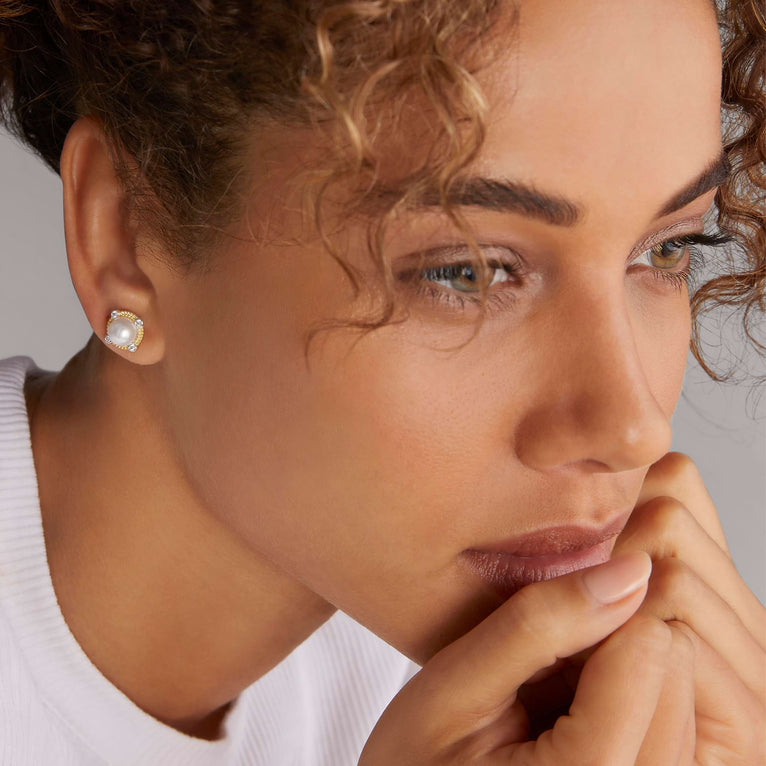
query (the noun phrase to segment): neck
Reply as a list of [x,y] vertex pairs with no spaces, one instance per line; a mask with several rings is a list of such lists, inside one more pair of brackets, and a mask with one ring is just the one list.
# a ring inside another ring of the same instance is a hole
[[[59,371],[28,380],[25,388],[48,559],[56,597],[72,633],[95,666],[143,710],[176,729],[208,740],[220,737],[219,725],[232,699],[276,665],[327,620],[336,609],[246,545],[202,504],[185,475],[152,392],[159,373],[155,366],[135,365],[108,350],[95,337]],[[269,513],[269,508],[255,508],[252,513]]]

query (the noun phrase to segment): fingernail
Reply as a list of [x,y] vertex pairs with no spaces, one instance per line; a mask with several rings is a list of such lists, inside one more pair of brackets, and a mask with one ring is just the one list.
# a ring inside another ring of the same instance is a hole
[[630,553],[618,556],[605,563],[582,571],[582,579],[587,589],[600,604],[609,604],[618,601],[637,590],[648,580],[652,567],[651,557],[645,551],[635,551]]

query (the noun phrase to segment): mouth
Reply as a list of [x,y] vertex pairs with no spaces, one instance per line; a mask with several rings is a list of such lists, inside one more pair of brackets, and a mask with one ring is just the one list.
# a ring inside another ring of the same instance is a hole
[[505,600],[523,587],[534,582],[551,579],[581,569],[603,563],[609,559],[617,537],[624,527],[631,513],[632,508],[602,527],[592,528],[572,525],[547,528],[500,542],[462,551],[459,560],[468,570],[477,575],[492,587]]

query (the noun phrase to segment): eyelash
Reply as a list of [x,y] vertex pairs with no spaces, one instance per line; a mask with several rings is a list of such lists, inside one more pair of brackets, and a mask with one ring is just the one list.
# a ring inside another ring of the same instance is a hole
[[[711,234],[690,234],[666,240],[656,244],[653,248],[670,247],[676,249],[686,247],[689,252],[689,265],[682,271],[673,272],[655,267],[651,267],[653,273],[656,278],[666,280],[680,293],[684,285],[688,285],[689,279],[705,262],[699,246],[720,247],[733,241],[733,236],[717,231]],[[439,288],[423,277],[427,274],[435,275],[438,280],[456,279],[464,267],[474,265],[469,261],[439,264],[417,272],[408,271],[399,276],[405,280],[417,273],[417,285],[416,294],[436,303],[446,303],[460,310],[464,310],[467,304],[478,305],[481,299],[461,296],[457,291],[446,288]],[[512,290],[489,291],[487,295],[487,308],[490,313],[510,305],[516,298]],[[521,274],[516,264],[499,260],[491,260],[487,262],[490,269],[504,268],[511,277],[517,277]]]

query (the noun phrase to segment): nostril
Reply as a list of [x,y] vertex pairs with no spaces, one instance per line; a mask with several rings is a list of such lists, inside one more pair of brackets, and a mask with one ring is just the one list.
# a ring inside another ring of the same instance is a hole
[[591,458],[584,459],[571,461],[563,464],[558,468],[563,469],[571,469],[586,473],[596,473],[613,472],[612,468],[605,462]]

